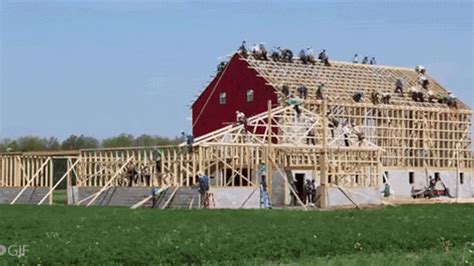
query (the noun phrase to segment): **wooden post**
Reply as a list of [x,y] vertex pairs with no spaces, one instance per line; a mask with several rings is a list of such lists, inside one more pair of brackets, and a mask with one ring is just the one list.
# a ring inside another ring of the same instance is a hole
[[[383,179],[382,174],[382,170],[381,155],[381,151],[380,147],[377,151],[377,175],[375,180],[375,186],[378,187],[382,184],[384,183],[379,181],[381,180],[379,179]],[[388,183],[388,180],[387,181]]]
[[[49,165],[49,190],[52,191],[53,185],[53,180],[54,166],[53,159],[51,159]],[[49,197],[49,205],[52,205],[53,201],[53,193],[51,193]]]
[[459,195],[461,190],[459,189],[460,183],[460,168],[459,151],[457,150],[455,151],[456,155],[456,180],[456,198],[459,199],[460,197]]
[[322,105],[321,118],[322,116],[322,153],[320,157],[320,181],[321,179],[320,189],[321,193],[320,198],[320,208],[327,208],[327,170],[326,166],[327,162],[327,104],[325,100],[323,100]]
[[268,140],[267,147],[267,152],[266,150],[267,155],[266,158],[267,158],[266,162],[267,174],[267,184],[268,194],[271,200],[272,197],[273,183],[273,176],[271,160],[270,158],[274,158],[274,155],[272,149],[272,125],[271,127],[272,121],[272,117],[271,113],[272,103],[270,99],[267,103],[268,114],[267,121],[267,142]]
[[[73,194],[72,187],[71,176],[70,172],[67,173],[66,182],[66,193],[67,197],[68,201],[70,198],[72,199],[73,197],[72,192]],[[67,164],[66,169],[70,169],[71,165],[71,160],[69,157],[67,160]],[[77,157],[76,161],[80,160]],[[68,204],[72,204],[69,201],[68,202]]]

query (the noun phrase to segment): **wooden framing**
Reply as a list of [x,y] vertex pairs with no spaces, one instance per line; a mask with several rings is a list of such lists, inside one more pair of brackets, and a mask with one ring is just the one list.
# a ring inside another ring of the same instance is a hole
[[[470,148],[471,140],[472,110],[458,100],[458,108],[450,107],[445,104],[430,101],[420,102],[413,101],[407,91],[411,87],[415,87],[426,94],[426,90],[422,89],[418,83],[419,74],[412,69],[406,68],[372,65],[366,65],[332,61],[330,67],[318,62],[314,65],[304,65],[296,58],[293,63],[277,62],[270,60],[257,60],[250,56],[244,59],[249,65],[253,69],[271,85],[279,96],[280,105],[284,105],[285,99],[282,90],[283,85],[288,86],[292,95],[298,95],[297,88],[303,85],[308,89],[307,97],[304,101],[304,106],[310,110],[321,114],[322,101],[317,98],[316,91],[321,82],[325,84],[324,98],[327,103],[327,107],[340,123],[348,122],[353,123],[363,129],[368,141],[383,149],[381,156],[382,166],[386,168],[418,168],[422,169],[426,166],[440,170],[455,169],[459,168],[463,171],[470,171],[473,166],[473,156]],[[391,97],[390,104],[374,104],[369,100],[372,92],[383,93],[389,93]],[[430,84],[429,89],[434,93],[448,94],[446,90],[427,74]],[[395,83],[399,79],[404,81],[405,94],[394,93]],[[361,89],[366,95],[360,103],[353,102],[352,95]]]
[[[450,170],[458,172],[471,172],[473,167],[473,158],[471,148],[471,121],[472,111],[460,102],[458,108],[451,108],[444,104],[429,102],[415,102],[406,95],[392,94],[391,104],[374,104],[367,100],[372,92],[393,92],[396,79],[404,79],[406,88],[417,85],[417,74],[411,69],[379,66],[357,65],[337,62],[328,67],[319,63],[303,66],[300,62],[288,63],[254,60],[250,58],[245,60],[274,88],[279,96],[279,102],[274,109],[269,101],[267,111],[248,118],[246,124],[231,123],[225,127],[196,138],[192,145],[121,148],[80,150],[75,157],[76,162],[68,161],[67,186],[73,184],[69,172],[74,172],[76,187],[101,187],[100,191],[89,198],[89,205],[99,196],[100,192],[112,186],[167,186],[171,187],[192,186],[197,182],[196,176],[200,172],[209,176],[213,187],[259,187],[258,173],[260,163],[267,165],[268,189],[271,195],[274,173],[278,173],[289,183],[286,173],[292,170],[311,170],[314,177],[320,176],[322,191],[330,187],[337,187],[345,194],[345,188],[381,186],[382,171],[389,168],[401,169]],[[0,154],[0,187],[47,186],[54,190],[52,179],[52,163],[42,166],[51,154],[10,154]],[[280,91],[283,85],[289,85],[292,94],[297,95],[296,87],[303,85],[308,88],[308,95],[299,107],[301,113],[297,115],[294,105],[287,105],[286,100]],[[352,100],[353,92],[363,87],[367,98],[357,103]],[[326,83],[327,91],[322,99],[317,98],[315,92],[320,83]],[[430,82],[434,93],[446,91],[430,77]],[[339,122],[338,126],[330,127],[328,112]],[[356,131],[363,132],[364,140],[358,139]],[[131,182],[130,171],[131,167],[136,178]]]
[[[38,187],[50,187],[52,183],[50,179],[53,171],[50,161],[51,157],[38,155],[24,155],[17,153],[12,154],[0,154],[0,187],[23,187],[27,185]],[[43,163],[48,162],[47,165]]]
[[[68,170],[59,181],[60,182],[66,177],[70,186],[72,182],[68,174],[72,172],[76,175],[75,185],[79,187],[101,187],[102,190],[112,186],[130,186],[127,168],[130,164],[134,168],[138,177],[131,186],[171,186],[175,187],[196,185],[198,171],[210,176],[212,187],[233,187],[238,186],[259,187],[258,168],[262,162],[266,163],[269,177],[273,176],[271,171],[273,167],[287,171],[293,169],[312,169],[317,174],[326,169],[326,175],[334,175],[332,181],[326,183],[347,186],[374,186],[378,184],[377,177],[378,166],[380,157],[379,148],[374,144],[341,148],[336,142],[323,149],[322,138],[329,130],[322,117],[318,113],[302,107],[302,114],[296,118],[294,106],[271,108],[269,103],[269,110],[248,119],[247,125],[235,124],[196,139],[192,147],[185,144],[174,146],[99,149],[81,150],[78,157],[74,157],[75,162],[69,161]],[[58,186],[47,180],[51,188],[50,193]],[[91,204],[101,193],[97,193],[87,204]],[[2,161],[9,160],[9,156],[1,156]],[[321,163],[322,156],[326,156],[326,163]],[[268,183],[271,191],[272,180],[270,177]],[[309,135],[310,130],[315,134]]]

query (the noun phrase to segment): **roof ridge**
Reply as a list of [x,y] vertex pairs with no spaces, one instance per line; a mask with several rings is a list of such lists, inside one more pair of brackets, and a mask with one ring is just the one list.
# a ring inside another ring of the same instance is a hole
[[[331,65],[333,63],[354,66],[363,68],[365,67],[392,69],[404,70],[409,71],[415,71],[414,68],[405,67],[401,66],[381,65],[377,64],[375,65],[356,63],[354,63],[347,61],[330,60]],[[240,56],[245,60],[248,61],[257,61],[260,59],[256,59],[251,56],[245,57]],[[296,61],[288,64],[293,64],[306,65],[299,61]],[[299,60],[300,58],[295,56],[294,55],[293,60]]]

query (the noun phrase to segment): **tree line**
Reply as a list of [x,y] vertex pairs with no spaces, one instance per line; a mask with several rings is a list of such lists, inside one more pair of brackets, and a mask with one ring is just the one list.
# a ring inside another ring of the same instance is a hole
[[121,134],[118,136],[112,137],[101,140],[99,140],[93,137],[81,135],[80,136],[72,135],[63,141],[61,141],[55,137],[44,138],[35,136],[26,136],[13,139],[6,139],[0,140],[0,152],[16,152],[39,151],[72,150],[96,148],[132,147],[143,146],[176,145],[184,140],[178,137],[170,138],[143,134],[137,137],[129,134]]

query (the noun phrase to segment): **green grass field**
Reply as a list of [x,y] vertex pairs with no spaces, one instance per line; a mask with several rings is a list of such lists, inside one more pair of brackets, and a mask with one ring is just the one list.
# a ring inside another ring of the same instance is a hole
[[125,208],[46,206],[12,206],[2,205],[0,211],[0,245],[30,245],[25,257],[0,256],[0,265],[21,263],[32,264],[152,264],[246,264],[259,265],[263,264],[338,265],[474,265],[474,247],[469,243],[474,242],[474,205],[434,205],[394,207],[379,209],[336,211],[238,210],[170,210],[161,211],[148,209],[130,210]]

